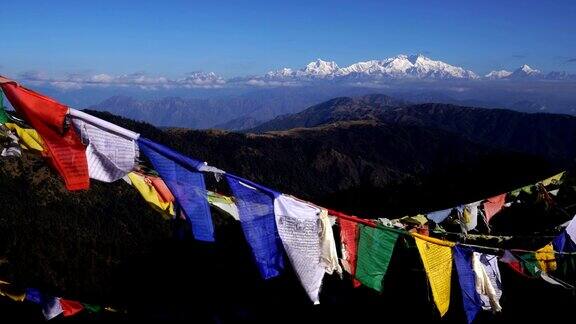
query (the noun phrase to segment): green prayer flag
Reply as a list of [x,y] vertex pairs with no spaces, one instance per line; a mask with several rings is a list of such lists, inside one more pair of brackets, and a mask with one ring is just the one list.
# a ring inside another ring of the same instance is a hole
[[3,124],[9,121],[9,118],[5,110],[4,102],[4,98],[3,93],[4,92],[0,91],[0,124]]
[[538,275],[539,268],[535,253],[534,252],[531,252],[520,255],[520,258],[524,264],[524,268],[528,273],[530,275],[534,277]]
[[359,230],[360,232],[359,237],[357,266],[355,276],[364,285],[380,292],[382,291],[382,282],[387,270],[394,248],[397,239],[399,235],[397,232],[391,231],[383,227],[375,228],[367,226],[361,224]]
[[82,304],[87,311],[93,313],[97,313],[101,311],[102,310],[101,306],[97,305],[91,304],[82,303]]

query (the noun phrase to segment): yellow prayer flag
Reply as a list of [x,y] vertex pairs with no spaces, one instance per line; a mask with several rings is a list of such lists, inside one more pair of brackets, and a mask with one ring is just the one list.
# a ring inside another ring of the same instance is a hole
[[[450,301],[451,271],[452,273],[452,249],[453,243],[423,236],[416,233],[411,233],[415,238],[416,244],[418,249],[431,287],[433,298],[441,316],[444,316],[448,310]],[[436,240],[442,242],[442,244],[436,244],[432,242]],[[426,240],[419,237],[426,237]]]
[[557,183],[560,181],[565,172],[562,172],[558,174],[548,178],[542,181],[542,183],[545,187],[551,185],[549,184]]
[[544,272],[556,271],[557,265],[555,258],[554,249],[551,242],[544,247],[536,251],[535,256],[538,263],[539,268]]
[[434,244],[444,246],[451,247],[456,246],[454,242],[447,241],[432,237],[420,234],[415,232],[411,232],[410,234],[414,237]]
[[17,134],[21,142],[21,148],[39,151],[43,151],[43,141],[39,134],[34,129],[22,128],[16,124],[12,123],[6,123],[5,126]]
[[161,200],[158,193],[153,185],[145,181],[144,177],[140,175],[133,172],[129,172],[128,176],[131,181],[133,186],[137,189],[144,199],[155,209],[168,219],[173,219],[176,215],[173,202],[165,202]]
[[9,298],[15,301],[20,302],[24,301],[25,297],[25,293],[23,290],[19,290],[13,287],[9,283],[0,280],[0,296],[4,296]]

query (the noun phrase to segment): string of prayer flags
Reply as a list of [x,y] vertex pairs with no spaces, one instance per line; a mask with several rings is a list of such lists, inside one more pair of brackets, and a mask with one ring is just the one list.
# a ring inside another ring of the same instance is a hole
[[55,297],[44,293],[36,289],[32,288],[20,289],[3,280],[0,280],[0,295],[11,299],[16,302],[28,302],[39,305],[46,320],[50,320],[62,314],[65,317],[73,316],[84,310],[93,313],[102,311],[102,307],[98,305],[83,303],[59,297]]
[[358,255],[355,276],[362,284],[375,290],[381,292],[383,288],[383,279],[387,271],[399,233],[395,231],[382,228],[375,228],[360,224],[359,228]]
[[[518,196],[522,191],[531,194],[535,185],[531,184],[517,189],[507,193],[502,194],[486,199],[483,203],[480,201],[464,205],[428,213],[425,215],[428,219],[433,221],[438,224],[443,222],[445,219],[449,217],[454,209],[457,209],[460,222],[462,227],[462,231],[465,233],[476,228],[478,216],[481,211],[478,207],[482,206],[484,211],[485,221],[486,223],[505,206],[509,206],[505,203],[507,195],[514,198]],[[545,187],[551,185],[558,185],[562,183],[562,178],[566,172],[564,171],[541,181],[536,185],[541,185]],[[546,192],[555,196],[558,192],[558,189]]]
[[433,297],[441,316],[444,316],[448,310],[450,301],[451,271],[452,273],[452,249],[454,243],[433,238],[421,235],[417,233],[411,233],[414,238],[423,263],[426,274],[430,283]]
[[487,199],[484,203],[483,205],[487,221],[489,222],[492,217],[502,209],[505,203],[506,195],[506,193],[505,193]]
[[46,320],[52,319],[63,313],[63,309],[60,302],[60,298],[55,297],[44,294],[36,289],[32,288],[26,288],[25,300],[41,306],[43,314]]
[[459,245],[456,245],[453,250],[454,263],[456,267],[457,272],[463,300],[463,305],[468,324],[472,323],[478,312],[482,310],[480,297],[476,291],[476,277],[472,268],[472,262],[473,250]]
[[158,172],[170,190],[185,213],[191,225],[193,234],[195,239],[203,241],[214,242],[214,231],[213,224],[207,199],[207,193],[203,174],[197,170],[205,163],[190,158],[180,154],[169,148],[151,141],[140,136],[137,141],[141,151],[147,156],[157,172]]
[[230,174],[224,175],[235,198],[238,209],[240,221],[245,237],[252,250],[256,264],[263,278],[268,279],[280,275],[284,268],[283,246],[277,228],[274,211],[274,199],[278,194],[271,190],[255,184],[247,180],[236,177]]
[[[567,265],[574,269],[574,265],[569,263],[574,262],[573,255],[560,255],[557,261],[554,255],[554,246],[552,242],[543,248],[533,253],[526,253],[521,256],[522,263],[530,276],[533,277],[538,277],[551,284],[559,286],[568,289],[575,289],[572,285],[568,284],[557,278],[551,276],[547,271],[555,271],[556,274],[565,274],[566,270],[564,265],[564,261],[567,261]],[[502,259],[500,261],[509,262]],[[558,262],[561,266],[557,267]],[[556,271],[560,267],[560,271]],[[567,259],[563,259],[564,256]]]
[[523,262],[527,271],[531,276],[536,277],[540,275],[540,272],[548,273],[557,269],[557,265],[553,243],[550,243],[534,252],[525,253],[520,257]]
[[139,154],[138,147],[135,142],[139,134],[128,130],[80,111],[74,109],[70,109],[70,114],[72,123],[80,135],[83,142],[87,144],[86,153],[89,174],[90,178],[105,182],[113,182],[120,179],[128,173],[132,171]]
[[287,255],[303,287],[314,304],[319,304],[319,292],[325,272],[324,266],[321,261],[321,249],[319,219],[320,209],[307,203],[286,195],[282,194],[275,198],[274,203],[274,211],[278,232]]
[[20,86],[14,82],[2,79],[0,86],[13,106],[41,136],[46,146],[46,156],[59,173],[63,177],[68,191],[89,189],[89,180],[88,167],[85,152],[86,148],[73,128],[68,127],[66,116],[68,112],[68,108],[52,99]]

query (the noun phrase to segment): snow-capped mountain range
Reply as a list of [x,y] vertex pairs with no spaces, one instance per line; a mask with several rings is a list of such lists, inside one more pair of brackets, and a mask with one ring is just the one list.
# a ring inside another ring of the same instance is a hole
[[528,79],[539,78],[543,76],[542,72],[540,70],[534,69],[529,66],[525,64],[524,65],[512,72],[504,70],[497,71],[493,71],[484,76],[489,79]]
[[505,70],[493,71],[485,75],[484,79],[497,80],[545,80],[568,81],[576,81],[576,74],[570,74],[564,71],[553,71],[548,73],[544,73],[525,64],[517,69],[511,72]]
[[42,85],[49,85],[62,89],[80,89],[86,86],[134,86],[145,89],[201,88],[210,89],[226,87],[243,86],[267,87],[272,86],[290,86],[313,82],[325,82],[341,84],[381,85],[388,81],[401,80],[505,80],[541,80],[576,81],[576,74],[555,71],[544,73],[525,64],[514,71],[500,70],[481,76],[472,71],[421,55],[407,55],[401,54],[390,58],[358,62],[345,67],[340,67],[336,62],[318,59],[299,69],[295,69],[287,67],[260,75],[226,79],[212,72],[196,72],[190,73],[180,78],[171,78],[160,76],[152,76],[142,73],[119,75],[98,74],[94,75],[70,75],[63,78],[52,78],[40,73],[32,72],[21,74],[19,80]]
[[352,81],[405,80],[565,80],[576,80],[576,75],[554,71],[546,74],[525,64],[514,71],[500,70],[491,72],[482,77],[472,71],[440,61],[431,59],[423,55],[407,55],[403,54],[381,60],[373,60],[358,62],[345,67],[339,67],[335,61],[325,61],[321,59],[311,62],[301,69],[284,68],[269,72],[264,75],[248,78],[253,85],[267,81],[271,84],[285,82],[329,80],[336,81]]
[[377,79],[401,79],[405,78],[416,79],[479,79],[478,75],[471,71],[439,61],[433,60],[422,55],[398,55],[394,57],[381,60],[373,60],[355,63],[349,66],[341,68],[333,61],[330,62],[319,59],[308,64],[303,68],[296,70],[289,68],[285,68],[265,74],[264,78],[271,80],[302,79],[356,79],[360,78]]

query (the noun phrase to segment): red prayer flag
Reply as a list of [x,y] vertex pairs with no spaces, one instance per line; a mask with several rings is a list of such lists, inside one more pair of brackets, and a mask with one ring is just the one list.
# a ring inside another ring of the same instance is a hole
[[[341,218],[339,218],[341,245],[345,253],[343,253],[343,261],[342,263],[345,270],[353,277],[355,276],[357,259],[358,237],[359,231],[357,223],[352,221]],[[358,287],[362,284],[356,279],[353,280],[354,287]]]
[[486,202],[484,204],[484,209],[487,221],[489,222],[492,217],[502,209],[505,203],[506,195],[506,193],[490,198],[488,198]]
[[525,274],[523,265],[521,261],[521,260],[514,256],[509,250],[505,250],[505,251],[504,255],[499,260],[506,264],[513,270],[517,273],[520,274],[525,277],[529,277]]
[[160,197],[163,202],[174,202],[175,198],[168,187],[167,187],[165,183],[161,178],[153,176],[147,176],[147,178],[151,180],[152,185],[156,190]]
[[60,303],[63,311],[63,315],[66,317],[75,315],[76,314],[84,309],[84,306],[79,302],[68,300],[61,298],[60,299]]
[[64,179],[67,190],[80,190],[89,188],[89,176],[85,151],[86,149],[73,127],[64,127],[68,108],[54,100],[21,86],[14,82],[0,77],[0,86],[11,104],[38,133],[44,141],[46,149],[46,156]]

